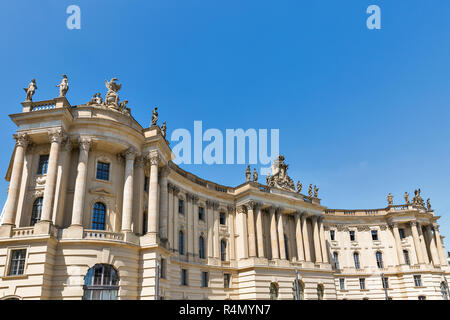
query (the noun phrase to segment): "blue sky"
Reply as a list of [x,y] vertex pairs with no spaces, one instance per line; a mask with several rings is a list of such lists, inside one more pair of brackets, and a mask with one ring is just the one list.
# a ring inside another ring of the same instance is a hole
[[[168,134],[178,127],[192,130],[194,120],[202,120],[204,129],[217,128],[224,132],[228,128],[278,128],[280,132],[280,150],[290,165],[288,174],[295,180],[318,185],[323,204],[331,208],[378,208],[386,206],[386,194],[391,191],[397,204],[403,203],[403,192],[421,188],[424,199],[429,197],[437,215],[441,216],[441,233],[450,239],[450,149],[449,145],[450,93],[450,1],[411,1],[350,0],[344,1],[210,1],[24,1],[9,1],[0,11],[1,48],[0,52],[2,105],[0,117],[0,132],[4,142],[0,165],[5,174],[13,147],[15,126],[7,115],[21,111],[20,103],[25,97],[23,90],[31,78],[37,78],[38,89],[33,100],[43,100],[56,96],[61,74],[67,73],[71,85],[67,97],[72,104],[86,103],[95,92],[105,93],[104,81],[116,76],[122,84],[121,97],[128,100],[134,117],[145,127],[149,124],[153,107],[157,105],[161,121],[167,120]],[[245,165],[183,165],[186,169],[206,179],[233,186],[244,182]],[[371,3],[381,7],[382,30],[368,30],[366,9]],[[71,3],[81,7],[81,30],[68,30],[66,9]],[[1,181],[0,201],[5,202],[7,182]]]

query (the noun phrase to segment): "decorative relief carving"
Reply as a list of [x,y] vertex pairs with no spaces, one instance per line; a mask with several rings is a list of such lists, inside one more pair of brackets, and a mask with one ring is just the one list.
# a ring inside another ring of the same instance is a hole
[[80,150],[89,151],[91,148],[92,144],[92,140],[89,138],[84,137],[80,137],[78,140],[78,145],[80,149]]
[[51,129],[48,133],[50,143],[56,143],[60,144],[66,136],[62,130],[61,128],[54,128],[56,129]]
[[158,165],[161,159],[160,158],[159,153],[155,150],[153,150],[149,153],[148,158],[151,166],[152,165]]
[[368,231],[370,230],[369,226],[365,225],[358,225],[357,227],[356,225],[357,231]]
[[123,153],[125,154],[123,154],[126,160],[134,160],[136,156],[137,152],[135,148],[131,147],[130,147]]
[[17,147],[21,147],[26,148],[28,144],[30,141],[28,134],[24,133],[17,133],[19,134],[14,134],[13,137],[16,141],[16,145]]
[[387,225],[380,225],[380,230],[384,231],[385,230],[387,229]]
[[247,207],[245,205],[241,205],[237,207],[237,212],[243,214],[241,213],[246,213],[247,211]]

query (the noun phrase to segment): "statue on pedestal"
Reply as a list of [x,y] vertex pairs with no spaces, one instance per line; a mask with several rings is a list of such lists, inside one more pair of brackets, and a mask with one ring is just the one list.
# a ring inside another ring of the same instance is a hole
[[302,187],[302,185],[299,180],[297,183],[297,193],[301,193]]
[[160,129],[161,129],[161,134],[163,137],[164,139],[166,136],[166,121],[164,121]]
[[251,171],[250,166],[249,164],[246,170],[246,179],[247,183],[249,181],[251,181]]
[[288,166],[284,160],[284,156],[280,155],[274,161],[272,165],[271,172],[272,170],[272,175],[268,175],[266,178],[267,185],[270,187],[277,187],[288,191],[295,192],[295,185],[292,179],[288,176],[287,172]]
[[103,100],[100,93],[98,92],[93,95],[89,104],[94,104],[101,105],[103,102]]
[[35,79],[33,78],[26,89],[25,87],[24,90],[26,93],[26,100],[24,101],[30,102],[32,101],[32,97],[37,89],[37,87]]
[[56,87],[59,87],[59,97],[65,97],[68,90],[69,89],[68,80],[67,76],[64,74],[62,75],[63,79],[62,79],[60,84],[56,85]]
[[409,197],[409,195],[406,191],[404,194],[405,203],[408,204],[410,204]]
[[319,188],[316,187],[316,185],[314,185],[314,197],[317,198],[318,198],[318,194]]
[[432,211],[431,202],[430,204],[430,199],[429,197],[426,201],[427,209],[427,211]]
[[388,205],[388,206],[392,206],[393,204],[393,197],[390,192],[387,197]]
[[151,124],[151,126],[153,126],[157,125],[158,117],[157,107],[156,106],[153,110]]
[[256,182],[258,181],[258,174],[255,168],[254,167],[253,174],[253,181]]
[[116,83],[117,80],[118,82],[118,78],[113,78],[108,82],[106,79],[105,84],[105,85],[108,90],[105,97],[105,105],[107,106],[111,106],[114,108],[119,109],[119,97],[117,92],[121,89],[121,84]]
[[313,195],[312,187],[312,184],[309,185],[308,194],[311,199]]

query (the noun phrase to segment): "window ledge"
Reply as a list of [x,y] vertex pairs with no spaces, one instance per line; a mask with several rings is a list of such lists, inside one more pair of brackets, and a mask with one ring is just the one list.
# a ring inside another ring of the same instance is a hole
[[22,275],[10,275],[1,277],[2,280],[12,280],[27,279],[28,277],[28,275],[24,274]]
[[369,292],[369,289],[360,289],[361,292]]
[[111,185],[114,183],[110,180],[106,180],[95,178],[92,180],[97,182],[111,184]]

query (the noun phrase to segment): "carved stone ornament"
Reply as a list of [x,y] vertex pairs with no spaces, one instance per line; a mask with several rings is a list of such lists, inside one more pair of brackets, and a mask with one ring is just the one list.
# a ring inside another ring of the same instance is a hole
[[34,79],[32,79],[27,88],[24,88],[24,90],[26,93],[26,100],[24,101],[30,102],[32,101],[32,97],[37,89],[38,89],[36,84],[36,80]]
[[158,165],[160,161],[160,157],[158,153],[159,152],[150,152],[149,156],[148,154],[148,160],[149,158],[150,165]]
[[26,148],[29,142],[30,142],[29,137],[26,133],[18,133],[13,136],[16,141],[16,145],[17,147],[21,147]]
[[52,130],[48,132],[50,143],[58,143],[58,144],[62,142],[66,136],[63,131],[59,128],[55,129],[52,129]]
[[89,151],[91,147],[92,143],[92,140],[90,138],[80,137],[78,141],[78,143],[80,150]]
[[287,174],[288,165],[284,161],[284,156],[279,155],[277,159],[273,162],[272,167],[272,175],[268,175],[266,178],[266,182],[269,187],[276,187],[290,191],[295,192],[295,186],[293,181]]
[[134,160],[136,156],[137,152],[136,151],[133,147],[128,148],[124,153],[124,156],[126,160]]

